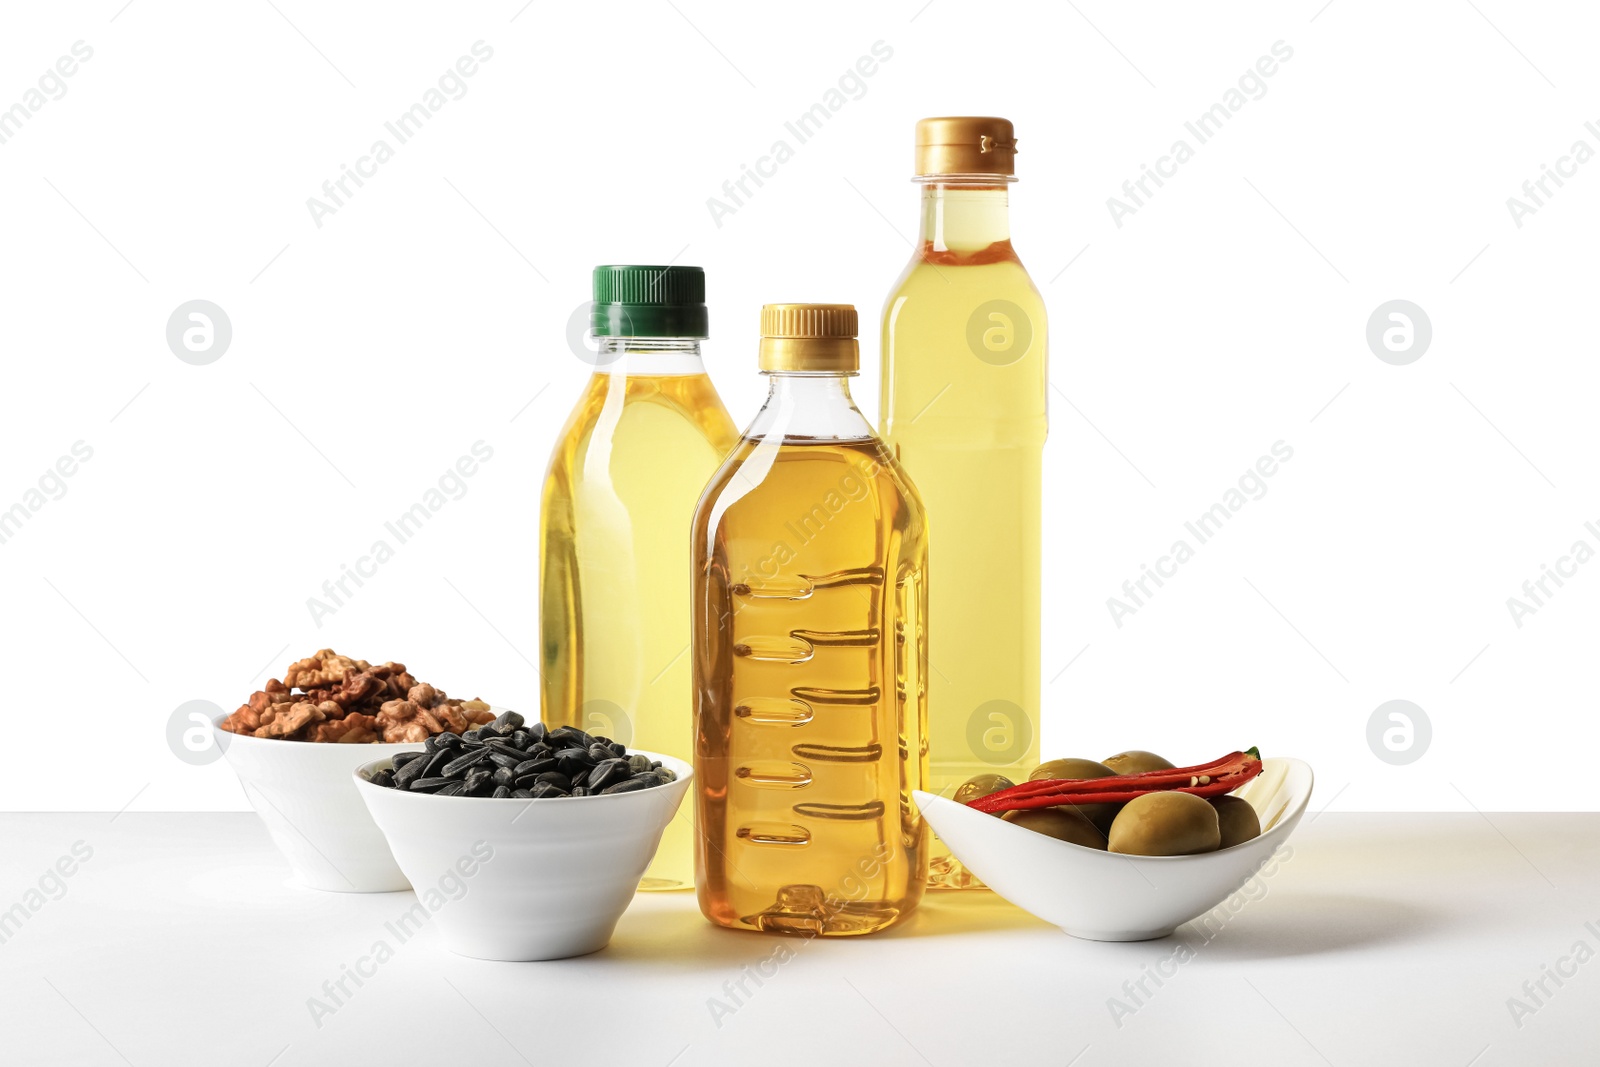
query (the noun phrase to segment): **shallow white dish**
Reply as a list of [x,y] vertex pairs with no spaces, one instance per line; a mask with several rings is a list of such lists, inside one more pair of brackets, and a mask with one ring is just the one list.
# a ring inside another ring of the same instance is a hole
[[1168,936],[1180,925],[1207,912],[1240,888],[1291,834],[1304,812],[1313,789],[1313,774],[1308,764],[1295,759],[1267,758],[1262,773],[1235,793],[1255,807],[1264,832],[1257,838],[1225,850],[1192,856],[1143,857],[1114,854],[1056,840],[934,794],[916,790],[914,796],[929,824],[959,861],[1002,897],[1074,936],[1101,941],[1136,941]]
[[432,795],[373,785],[369,776],[393,764],[390,757],[364,764],[355,771],[355,786],[439,930],[444,945],[457,954],[484,959],[512,961],[557,959],[590,953],[605,947],[687,791],[693,774],[689,763],[668,756],[634,750],[678,774],[676,782],[620,794],[526,800]]
[[360,763],[422,748],[422,743],[341,744],[286,740],[235,734],[220,729],[220,719],[213,723],[214,738],[239,778],[248,799],[265,824],[274,843],[289,862],[298,880],[309,888],[339,892],[383,892],[411,888],[351,780],[351,771]]

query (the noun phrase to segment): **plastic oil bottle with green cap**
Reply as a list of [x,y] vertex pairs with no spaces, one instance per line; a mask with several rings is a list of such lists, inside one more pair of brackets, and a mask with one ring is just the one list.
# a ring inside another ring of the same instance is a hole
[[911,796],[925,775],[926,641],[928,529],[917,492],[851,399],[847,381],[858,369],[857,312],[847,304],[777,304],[763,308],[759,365],[771,384],[767,402],[706,488],[693,521],[695,750],[699,905],[709,920],[724,927],[808,936],[868,934],[906,918],[922,897],[927,868],[926,829]]
[[[599,266],[593,272],[592,330],[598,344],[595,370],[554,448],[543,489],[540,536],[542,718],[548,726],[570,725],[649,751],[689,758],[692,750],[689,524],[702,488],[740,437],[702,364],[700,344],[709,335],[703,269],[683,266]],[[693,827],[687,805],[668,829],[640,888],[673,889],[693,887]]]

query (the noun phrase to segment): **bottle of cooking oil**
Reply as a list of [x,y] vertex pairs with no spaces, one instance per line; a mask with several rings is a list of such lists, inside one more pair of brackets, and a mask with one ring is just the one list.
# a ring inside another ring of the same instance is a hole
[[[885,304],[882,334],[881,431],[919,490],[937,534],[931,561],[940,577],[930,592],[929,677],[930,790],[949,795],[964,779],[987,771],[1022,782],[1039,759],[1041,458],[1046,435],[1046,314],[1042,299],[1011,246],[1007,187],[1013,180],[1016,143],[1011,122],[996,117],[924,118],[916,128],[916,181],[921,185],[921,234],[914,255]],[[936,841],[930,861],[930,886],[958,888],[976,883]]]
[[874,932],[908,915],[921,897],[926,877],[925,829],[911,796],[925,772],[927,528],[917,492],[851,400],[847,379],[858,371],[857,313],[850,305],[778,304],[763,308],[759,366],[771,381],[768,401],[702,495],[692,525],[696,799],[698,811],[697,885],[701,909],[710,920],[725,927],[807,935],[851,935]]
[[[540,544],[542,716],[548,726],[572,725],[643,750],[689,758],[692,739],[690,644],[690,560],[685,534],[701,490],[739,436],[703,367],[699,341],[708,336],[703,271],[695,266],[600,266],[593,273],[592,331],[599,345],[594,373],[554,448],[543,490]],[[685,807],[668,829],[641,889],[690,888],[694,877],[692,813]]]

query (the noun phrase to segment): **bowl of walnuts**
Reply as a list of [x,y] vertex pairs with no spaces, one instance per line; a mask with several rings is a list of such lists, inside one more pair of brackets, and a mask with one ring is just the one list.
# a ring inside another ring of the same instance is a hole
[[324,649],[295,662],[231,714],[214,722],[215,738],[277,848],[289,862],[298,881],[309,888],[339,892],[383,892],[411,888],[356,789],[351,772],[357,765],[421,748],[431,735],[463,732],[493,721],[497,712],[481,700],[461,700],[413,677],[402,663],[373,664]]

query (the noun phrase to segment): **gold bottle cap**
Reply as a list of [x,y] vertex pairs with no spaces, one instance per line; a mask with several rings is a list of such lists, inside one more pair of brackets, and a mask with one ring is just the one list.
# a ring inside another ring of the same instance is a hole
[[804,372],[853,374],[859,369],[858,316],[854,306],[847,304],[784,303],[764,305],[761,315],[760,370],[767,372]]
[[916,177],[955,176],[980,176],[1013,181],[1016,144],[1013,126],[1009,120],[996,117],[936,117],[919,120],[916,126],[915,173]]

